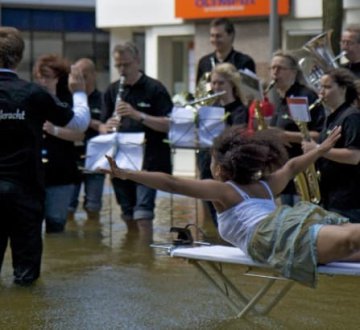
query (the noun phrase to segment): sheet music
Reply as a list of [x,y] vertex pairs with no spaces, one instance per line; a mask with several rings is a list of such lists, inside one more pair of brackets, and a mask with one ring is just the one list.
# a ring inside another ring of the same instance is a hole
[[199,120],[199,129],[198,133],[199,137],[199,143],[200,147],[210,147],[213,143],[213,139],[223,132],[225,128],[224,117],[225,119],[225,109],[222,107],[204,106],[199,108],[198,112]]
[[311,120],[310,112],[309,110],[307,97],[289,97],[288,99],[287,97],[287,102],[289,110],[291,116],[294,121],[305,122],[310,122]]
[[99,168],[103,168],[110,169],[105,155],[109,155],[114,157],[118,166],[125,169],[140,170],[142,169],[144,150],[143,152],[144,144],[144,132],[138,133],[114,133],[99,135],[89,140],[87,146],[85,164],[85,170],[92,172],[96,171]]
[[171,118],[169,134],[168,133],[170,144],[179,147],[194,147],[197,143],[196,129],[195,120],[196,114],[196,110],[192,108],[182,107],[174,107],[171,114],[170,118]]
[[241,79],[241,88],[243,92],[247,99],[255,99],[261,101],[264,97],[263,93],[262,84],[259,78],[251,71],[247,69],[243,70],[239,70],[240,75]]
[[224,120],[225,116],[225,111],[223,107],[203,106],[198,109],[183,107],[174,107],[172,111],[170,128],[168,136],[169,136],[170,144],[175,147],[190,147],[188,148],[210,147],[214,138],[220,134],[225,128]]

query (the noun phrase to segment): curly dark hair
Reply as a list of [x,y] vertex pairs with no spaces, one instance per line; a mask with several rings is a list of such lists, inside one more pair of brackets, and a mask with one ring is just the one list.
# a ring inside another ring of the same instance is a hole
[[217,164],[221,169],[221,176],[224,181],[231,180],[240,184],[248,184],[259,180],[260,178],[265,179],[270,173],[284,165],[288,156],[285,148],[283,144],[272,130],[259,131],[251,134],[243,128],[237,126],[233,126],[228,128],[213,141],[212,154]]

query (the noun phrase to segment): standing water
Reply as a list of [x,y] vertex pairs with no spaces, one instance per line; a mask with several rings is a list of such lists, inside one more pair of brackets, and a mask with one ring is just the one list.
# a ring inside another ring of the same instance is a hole
[[[309,289],[297,284],[268,316],[258,316],[250,314],[243,319],[236,319],[232,310],[220,295],[194,267],[183,260],[170,258],[163,251],[150,248],[137,237],[127,235],[125,226],[120,219],[119,210],[112,195],[104,195],[105,205],[99,222],[87,220],[84,211],[76,212],[75,219],[68,222],[66,232],[62,234],[44,234],[44,250],[41,279],[31,287],[19,287],[12,284],[12,274],[10,250],[7,251],[0,283],[0,329],[222,329],[358,329],[360,320],[358,308],[360,279],[353,277],[321,277],[317,289]],[[169,226],[183,226],[190,222],[196,222],[197,214],[194,200],[165,194],[159,194],[154,225],[154,241],[159,243],[170,242],[174,237],[169,234]],[[240,277],[250,291],[258,289],[260,279]],[[240,267],[226,266],[227,270],[235,280]],[[209,223],[207,230],[215,236]]]

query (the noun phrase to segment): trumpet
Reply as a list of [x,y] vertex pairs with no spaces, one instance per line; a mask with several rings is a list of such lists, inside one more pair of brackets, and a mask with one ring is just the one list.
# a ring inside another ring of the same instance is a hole
[[[113,115],[113,117],[117,118],[119,121],[121,120],[121,116],[117,114],[116,109],[118,105],[122,100],[122,96],[124,89],[125,76],[121,75],[119,80],[119,84],[117,93],[116,97],[114,110]],[[115,132],[117,131],[117,127],[113,127],[111,131]]]
[[222,91],[218,92],[215,93],[211,94],[210,94],[207,96],[202,97],[195,99],[191,101],[184,105],[188,105],[190,106],[201,103],[200,104],[202,105],[207,103],[205,102],[208,101],[218,97],[222,95],[226,94],[226,91]]

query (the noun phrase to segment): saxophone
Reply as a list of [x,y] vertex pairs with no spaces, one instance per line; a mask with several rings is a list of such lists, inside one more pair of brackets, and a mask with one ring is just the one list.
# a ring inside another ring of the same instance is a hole
[[[320,202],[321,197],[319,185],[319,174],[316,170],[314,164],[311,164],[305,171],[298,174],[296,176],[294,179],[295,186],[297,191],[300,196],[302,201],[308,201],[317,204]],[[306,141],[310,141],[311,139],[309,131],[306,122],[296,122],[303,137]]]

